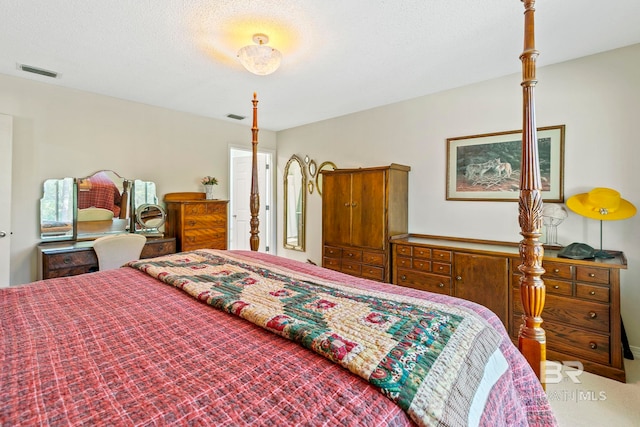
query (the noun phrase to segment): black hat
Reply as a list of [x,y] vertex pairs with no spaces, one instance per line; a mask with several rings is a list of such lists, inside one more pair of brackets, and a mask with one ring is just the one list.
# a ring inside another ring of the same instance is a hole
[[558,257],[564,258],[577,259],[589,259],[594,258],[595,252],[594,248],[584,243],[579,243],[575,242],[565,247],[558,252]]

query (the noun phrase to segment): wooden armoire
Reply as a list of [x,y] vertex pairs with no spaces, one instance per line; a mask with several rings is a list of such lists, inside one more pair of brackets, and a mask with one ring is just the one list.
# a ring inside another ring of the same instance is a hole
[[390,282],[390,263],[391,259],[389,238],[394,235],[408,233],[408,174],[410,167],[397,164],[392,164],[388,166],[352,169],[338,169],[331,171],[323,171],[322,214],[323,266],[332,269],[360,277],[386,282]]

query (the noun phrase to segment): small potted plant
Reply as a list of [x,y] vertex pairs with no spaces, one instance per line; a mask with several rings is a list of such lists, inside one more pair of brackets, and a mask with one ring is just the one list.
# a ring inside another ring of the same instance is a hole
[[201,181],[204,186],[207,200],[214,200],[213,187],[218,184],[218,180],[215,177],[211,176],[204,176]]

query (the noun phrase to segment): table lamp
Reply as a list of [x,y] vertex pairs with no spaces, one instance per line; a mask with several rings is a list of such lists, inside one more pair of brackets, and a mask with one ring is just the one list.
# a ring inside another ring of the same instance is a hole
[[603,250],[602,243],[602,220],[620,220],[629,218],[635,215],[637,210],[633,204],[626,200],[622,199],[618,191],[608,188],[597,187],[587,193],[583,193],[572,196],[567,200],[566,204],[571,210],[580,215],[589,218],[600,220],[600,250],[595,252],[594,258],[613,258],[613,255]]

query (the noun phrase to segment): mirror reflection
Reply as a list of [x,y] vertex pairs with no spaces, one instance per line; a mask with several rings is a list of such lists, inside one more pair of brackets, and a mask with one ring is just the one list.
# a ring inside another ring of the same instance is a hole
[[112,170],[101,170],[90,176],[77,179],[77,240],[92,240],[106,234],[124,233],[128,231],[130,181],[122,177]]
[[284,171],[284,218],[283,222],[284,230],[284,247],[295,250],[304,251],[305,247],[305,227],[306,195],[307,190],[306,175],[304,172],[304,163],[300,157],[293,155],[286,164]]
[[148,236],[163,236],[163,233],[158,230],[165,223],[166,213],[162,206],[155,204],[143,204],[137,208],[135,213],[136,219],[136,232]]
[[60,179],[49,179],[44,182],[43,189],[43,196],[40,201],[41,231],[41,238],[48,240],[65,240],[72,239],[74,234],[74,179],[69,177]]

